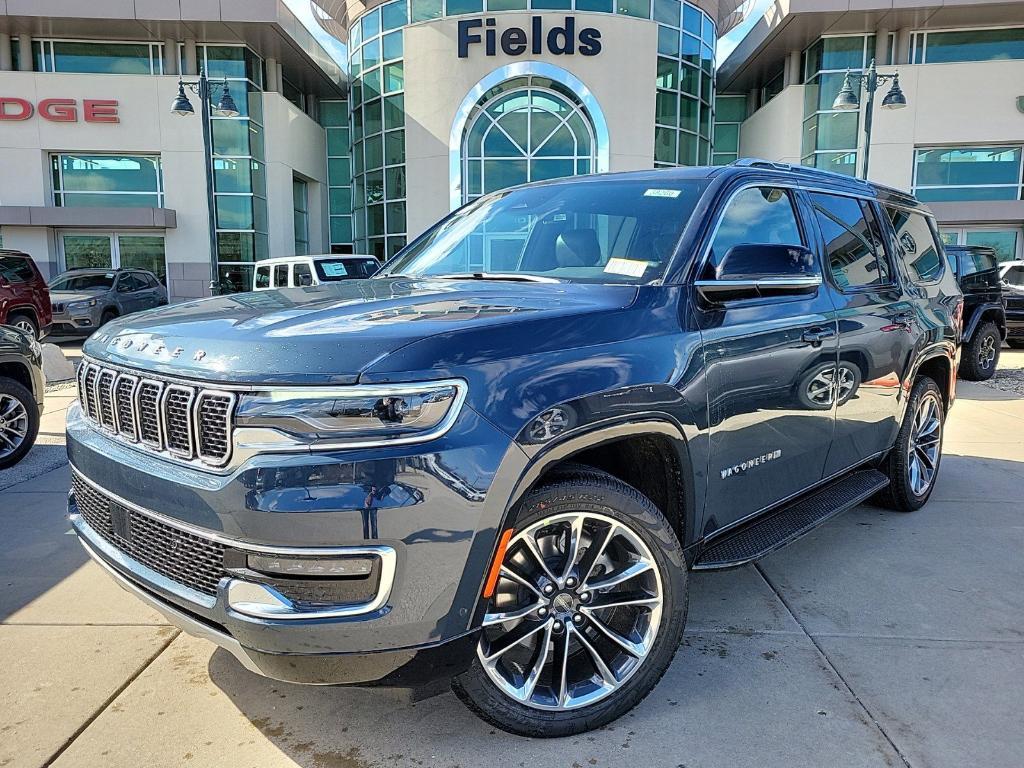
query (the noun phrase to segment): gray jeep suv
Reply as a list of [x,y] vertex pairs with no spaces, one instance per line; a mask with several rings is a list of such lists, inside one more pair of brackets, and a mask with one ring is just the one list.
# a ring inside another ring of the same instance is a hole
[[152,272],[138,269],[75,269],[60,274],[50,282],[49,287],[53,318],[51,333],[55,336],[88,335],[115,318],[168,304],[167,290]]

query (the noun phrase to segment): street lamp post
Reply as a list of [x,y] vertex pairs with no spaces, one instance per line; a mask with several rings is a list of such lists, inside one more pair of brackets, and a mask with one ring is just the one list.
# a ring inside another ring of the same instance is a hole
[[843,84],[833,103],[833,109],[840,111],[854,111],[860,108],[860,91],[864,88],[867,92],[867,99],[864,123],[864,146],[861,178],[867,179],[868,173],[875,92],[884,84],[891,81],[892,85],[882,102],[881,108],[889,110],[907,107],[907,100],[899,85],[898,72],[891,74],[881,74],[877,72],[874,59],[872,59],[867,72],[854,74],[847,70]]
[[211,116],[211,101],[214,87],[222,87],[222,93],[213,112],[222,117],[235,117],[240,114],[229,90],[227,80],[211,81],[202,68],[196,81],[179,80],[179,91],[172,104],[171,113],[181,116],[194,115],[194,109],[185,91],[186,87],[200,99],[204,150],[204,162],[209,224],[209,240],[211,256],[211,273],[210,288],[212,295],[218,295],[220,291],[217,257],[216,214],[216,202],[214,193],[213,152],[210,120]]

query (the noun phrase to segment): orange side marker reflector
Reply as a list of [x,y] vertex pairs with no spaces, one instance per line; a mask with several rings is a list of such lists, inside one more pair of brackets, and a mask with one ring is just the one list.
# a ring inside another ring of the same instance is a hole
[[500,569],[510,540],[515,532],[511,529],[507,529],[501,536],[483,591],[482,596],[489,599],[493,596],[499,576]]

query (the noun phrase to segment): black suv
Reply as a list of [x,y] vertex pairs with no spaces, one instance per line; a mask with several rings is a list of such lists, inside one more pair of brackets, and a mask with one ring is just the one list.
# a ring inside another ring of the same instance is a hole
[[953,400],[962,299],[928,211],[907,194],[818,171],[749,161],[725,168],[686,168],[575,178],[497,192],[465,205],[419,237],[371,279],[212,298],[113,321],[89,339],[79,374],[81,406],[68,410],[68,449],[73,472],[70,518],[88,552],[119,582],[189,632],[211,639],[261,675],[304,683],[402,686],[428,692],[450,684],[471,708],[500,729],[550,737],[596,728],[635,706],[662,677],[683,636],[689,572],[747,564],[867,498],[905,512],[926,504],[939,472],[944,417]]
[[1002,343],[1007,337],[1006,308],[1001,279],[999,262],[995,250],[986,246],[947,245],[945,249],[950,264],[956,272],[958,283],[964,295],[964,306],[962,350],[959,372],[961,378],[976,381],[987,380],[993,376],[997,367]]

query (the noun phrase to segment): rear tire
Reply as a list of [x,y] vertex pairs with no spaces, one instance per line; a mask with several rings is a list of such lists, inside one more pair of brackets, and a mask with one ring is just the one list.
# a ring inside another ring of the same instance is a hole
[[941,460],[942,437],[945,417],[942,394],[937,384],[927,376],[921,376],[915,383],[908,401],[906,412],[894,446],[879,468],[890,479],[890,485],[873,498],[874,502],[897,511],[908,512],[919,510],[926,503],[931,494],[938,476]]
[[[454,692],[479,717],[509,733],[535,737],[560,737],[591,730],[618,718],[636,706],[660,681],[681,642],[687,607],[687,572],[680,543],[667,519],[645,495],[608,474],[588,470],[554,476],[550,482],[531,491],[523,501],[503,562],[519,579],[503,575],[493,596],[488,602],[477,655],[469,669],[453,681]],[[601,587],[597,585],[625,573],[628,568],[634,574],[621,582]],[[531,631],[513,643],[508,639],[526,631]],[[543,555],[543,566],[531,552],[535,550]],[[627,642],[613,641],[608,629]],[[519,609],[515,619],[499,620]],[[598,602],[615,602],[615,606],[599,607]]]
[[990,379],[994,374],[997,368],[1002,340],[1000,332],[995,323],[986,322],[979,327],[970,341],[964,347],[958,373],[961,378],[972,381],[982,381]]
[[40,337],[38,325],[32,317],[25,313],[12,313],[8,319],[8,324],[21,330],[30,333],[33,339],[38,341]]
[[0,377],[0,470],[17,464],[31,450],[38,433],[40,416],[37,403],[31,392],[18,382],[6,377]]

